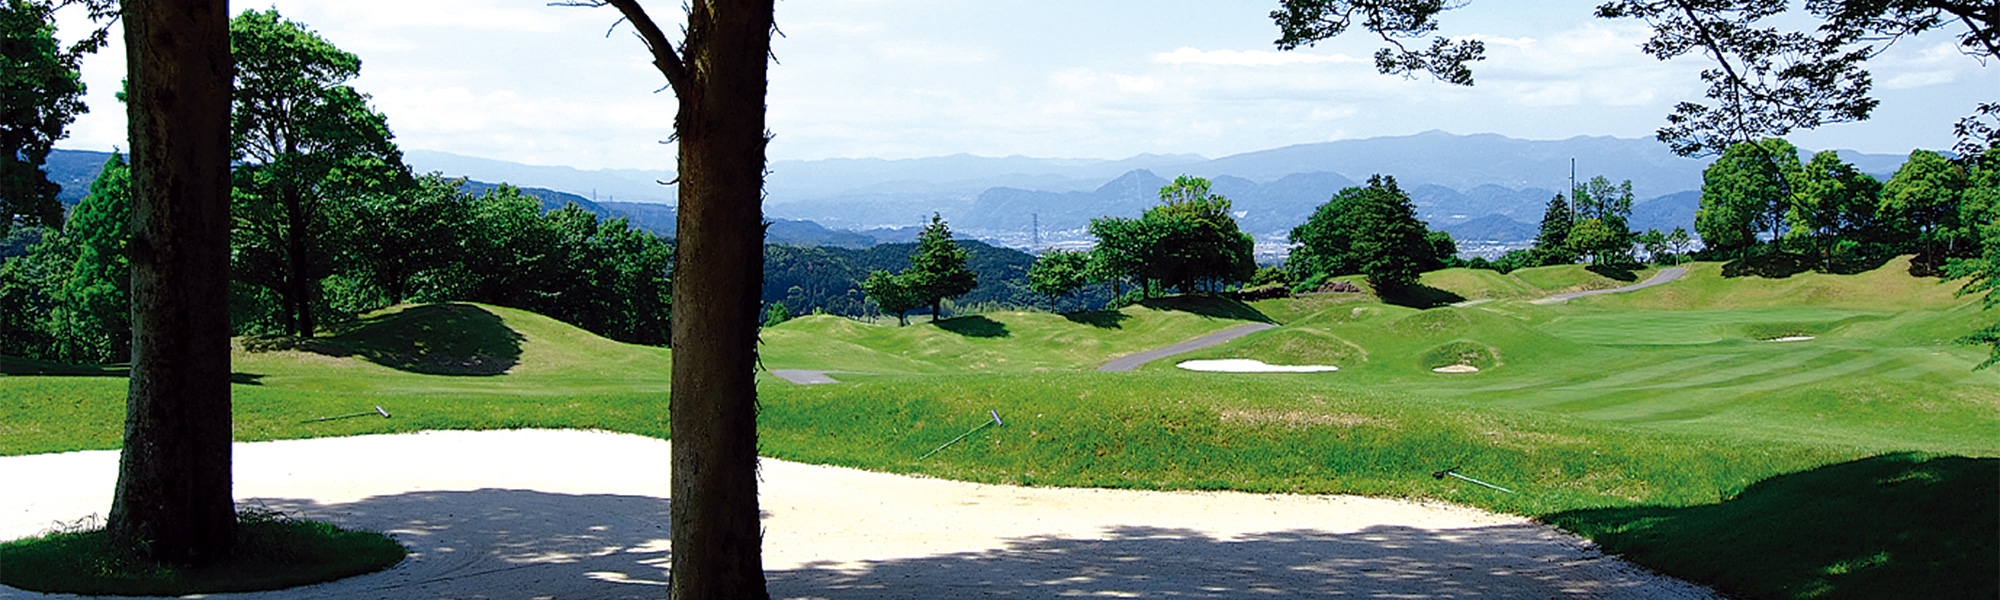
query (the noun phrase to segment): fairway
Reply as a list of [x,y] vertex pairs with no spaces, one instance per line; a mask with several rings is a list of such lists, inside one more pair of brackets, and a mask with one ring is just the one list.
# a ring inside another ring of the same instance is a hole
[[[1975,475],[2000,464],[2000,370],[1973,371],[1985,352],[1951,341],[1991,315],[1935,280],[1910,277],[1900,260],[1871,272],[1841,276],[1805,274],[1786,279],[1724,278],[1716,265],[1697,262],[1680,282],[1542,306],[1529,300],[1560,292],[1626,285],[1579,267],[1496,276],[1460,273],[1429,279],[1444,291],[1487,302],[1417,311],[1353,294],[1244,302],[1186,297],[1096,313],[994,312],[896,328],[823,315],[799,318],[760,332],[764,368],[840,371],[835,384],[797,385],[767,374],[759,377],[760,453],[774,458],[985,483],[1018,485],[1370,495],[1441,500],[1548,520],[1607,541],[1653,519],[1644,512],[1724,507],[1763,484],[1821,473],[1855,487],[1888,486],[1885,479],[1847,480],[1843,467],[1895,454],[1924,469],[1931,458],[1966,457],[1932,479],[1992,487]],[[248,441],[450,429],[574,428],[666,436],[668,350],[613,343],[532,313],[481,305],[392,308],[309,345],[240,341],[235,355],[237,438]],[[13,360],[0,384],[0,456],[117,447],[125,382],[116,369],[76,369],[73,376],[27,375],[56,369]],[[1912,567],[1991,559],[1993,514],[1976,500],[1935,516],[1972,519],[1971,529],[1936,527],[1900,564],[1830,573],[1824,556],[1797,557],[1780,572],[1749,575],[1682,562],[1645,563],[1747,597],[1783,597],[1794,586],[1860,590],[1913,575]],[[1110,358],[1180,343],[1251,323],[1275,327],[1124,373],[1094,370]],[[1323,373],[1195,373],[1173,366],[1193,359],[1250,359],[1272,364],[1338,366]],[[928,458],[921,457],[984,421],[991,410],[1006,420]],[[1430,474],[1447,468],[1520,492],[1510,495]],[[307,423],[312,418],[364,411],[377,404],[396,416]],[[1476,366],[1477,373],[1434,373],[1449,364]],[[1896,511],[1892,506],[1861,505],[1839,510]],[[1625,551],[1645,562],[1644,542]]]

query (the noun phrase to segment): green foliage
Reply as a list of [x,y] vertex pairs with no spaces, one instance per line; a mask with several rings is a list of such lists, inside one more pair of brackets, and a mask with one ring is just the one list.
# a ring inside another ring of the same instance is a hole
[[416,294],[413,299],[424,301],[465,300],[520,308],[544,314],[622,342],[652,345],[668,344],[671,297],[671,248],[659,238],[630,226],[623,218],[600,222],[597,216],[572,206],[542,213],[540,202],[507,185],[488,192],[473,203],[472,219],[456,236],[467,245],[460,269],[441,274],[436,292]]
[[1917,149],[1881,189],[1880,212],[1882,220],[1892,227],[1892,236],[1917,242],[1904,249],[1921,248],[1933,263],[1943,263],[1940,259],[1976,250],[1976,234],[1968,223],[1961,223],[1959,205],[1970,182],[1965,169],[1935,152]]
[[239,280],[264,288],[279,298],[282,311],[273,318],[279,327],[303,338],[316,334],[317,316],[329,307],[320,293],[320,281],[332,273],[344,234],[357,234],[357,228],[338,226],[337,215],[364,193],[394,192],[409,185],[409,176],[383,116],[367,106],[368,97],[345,84],[359,75],[360,59],[337,48],[301,24],[284,19],[275,11],[251,11],[239,15],[230,22],[232,53],[236,61],[235,90],[232,99],[232,141],[236,158],[232,215],[235,222],[233,266]]
[[57,308],[53,311],[51,323],[58,339],[62,340],[60,356],[65,360],[82,363],[128,362],[130,353],[131,333],[130,290],[131,278],[126,246],[130,237],[131,215],[130,173],[121,155],[113,154],[90,187],[90,193],[76,206],[64,235],[74,238],[77,248],[74,266],[56,293]]
[[1297,245],[1287,260],[1286,268],[1296,273],[1330,276],[1355,273],[1364,274],[1376,289],[1391,293],[1414,285],[1419,274],[1427,268],[1442,266],[1444,257],[1437,254],[1445,248],[1430,237],[1424,223],[1418,220],[1411,199],[1397,187],[1394,177],[1371,176],[1367,187],[1347,188],[1316,209],[1308,221],[1292,230],[1288,240]]
[[1547,206],[1532,248],[1534,263],[1524,266],[1541,266],[1573,263],[1577,257],[1568,244],[1568,239],[1574,224],[1573,210],[1563,194],[1558,193],[1551,200]]
[[1578,220],[1567,239],[1570,251],[1575,254],[1592,256],[1594,264],[1607,265],[1628,262],[1631,244],[1629,232],[1625,230],[1622,218],[1612,217],[1608,219],[1588,218]]
[[0,544],[0,562],[8,566],[0,575],[0,583],[34,592],[94,595],[171,596],[284,589],[379,571],[397,565],[408,553],[401,545],[383,534],[349,530],[325,523],[295,519],[280,513],[241,509],[238,515],[234,555],[218,564],[197,568],[179,568],[129,556],[101,529],[61,532]]
[[903,276],[884,270],[877,270],[871,273],[859,286],[883,313],[896,315],[900,325],[907,325],[907,312],[926,305]]
[[1281,267],[1275,266],[1258,268],[1249,282],[1249,286],[1261,287],[1276,284],[1289,284],[1293,278],[1290,272]]
[[1457,85],[1472,85],[1473,79],[1469,64],[1483,59],[1484,43],[1477,39],[1457,40],[1441,37],[1434,38],[1428,47],[1412,50],[1395,40],[1424,37],[1434,34],[1438,27],[1437,16],[1444,11],[1459,6],[1442,2],[1395,0],[1283,0],[1281,8],[1269,14],[1283,34],[1276,44],[1281,50],[1291,50],[1338,36],[1358,20],[1363,27],[1393,43],[1396,49],[1382,48],[1373,57],[1380,73],[1413,76],[1419,73],[1429,73],[1439,80]]
[[1672,264],[1673,257],[1667,251],[1668,246],[1667,235],[1656,229],[1650,229],[1646,232],[1636,236],[1635,240],[1638,244],[1647,254],[1648,260],[1656,264]]
[[[1966,27],[1959,39],[1961,51],[1984,62],[2000,52],[1999,15],[1980,2],[1815,1],[1803,3],[1803,16],[1790,13],[1795,4],[1779,0],[1619,0],[1598,6],[1599,17],[1642,19],[1654,28],[1654,35],[1641,49],[1663,61],[1694,53],[1718,62],[1701,74],[1715,107],[1686,101],[1678,104],[1657,137],[1682,155],[1710,155],[1736,143],[1788,134],[1792,130],[1867,119],[1878,101],[1869,95],[1873,84],[1865,64],[1898,40],[1935,29]],[[1818,23],[1812,30],[1790,31],[1769,25],[1766,19],[1787,24]]]
[[1576,214],[1579,219],[1593,219],[1608,220],[1615,217],[1620,218],[1629,217],[1634,199],[1630,179],[1614,186],[1606,177],[1600,175],[1592,178],[1576,188],[1573,192]]
[[1143,287],[1146,298],[1167,289],[1176,289],[1188,294],[1204,290],[1218,291],[1224,286],[1249,280],[1255,268],[1252,237],[1242,232],[1230,212],[1230,200],[1210,193],[1210,183],[1205,179],[1183,175],[1160,190],[1161,203],[1146,210],[1139,219],[1105,217],[1092,220],[1089,230],[1099,240],[1092,252],[1092,280],[1119,282],[1130,278]]
[[[1967,223],[1975,224],[1981,251],[1978,257],[1953,261],[1946,270],[1951,279],[1966,279],[1958,294],[1980,294],[1983,308],[1989,309],[2000,304],[2000,149],[1987,150],[1973,165],[1970,189],[1966,192],[1961,214]],[[1977,369],[1984,369],[2000,362],[2000,323],[1996,323],[1960,338],[1961,343],[1990,346],[1989,357],[1978,365]]]
[[777,302],[770,305],[766,308],[762,327],[767,328],[774,327],[794,318],[783,302]]
[[948,226],[938,214],[934,214],[929,224],[920,232],[917,247],[911,257],[910,267],[898,275],[912,294],[924,304],[932,307],[932,321],[936,322],[941,317],[942,303],[945,299],[961,296],[973,290],[977,285],[977,274],[966,267],[970,253],[954,241]]
[[[784,302],[796,315],[817,312],[853,316],[880,314],[860,285],[873,270],[895,272],[908,269],[916,243],[896,243],[858,249],[823,246],[765,245],[763,302]],[[958,305],[1032,306],[1047,301],[1031,289],[1027,276],[1034,263],[1034,256],[1018,250],[990,245],[976,240],[958,240],[957,244],[968,251],[967,268],[975,272],[978,285],[970,292],[953,301]],[[1056,303],[1061,311],[1098,309],[1109,295],[1107,286],[1090,286]]]
[[56,197],[61,187],[49,180],[41,168],[55,141],[64,137],[68,125],[89,108],[82,102],[85,89],[80,72],[81,55],[96,49],[103,37],[88,38],[69,48],[61,48],[55,36],[55,11],[62,3],[48,0],[7,0],[7,9],[0,12],[0,64],[6,64],[0,75],[0,129],[0,237],[9,233],[17,221],[53,229],[62,227],[63,210]]
[[1849,258],[1866,244],[1880,246],[1890,241],[1884,222],[1878,218],[1878,199],[1881,195],[1882,183],[1841,160],[1835,152],[1824,151],[1816,154],[1803,168],[1794,185],[1794,193],[1787,219],[1791,226],[1784,240],[1804,247],[1828,264],[1837,259]]
[[1090,258],[1089,253],[1059,249],[1052,249],[1042,253],[1028,272],[1029,286],[1036,292],[1049,297],[1052,311],[1057,298],[1071,294],[1089,282]]
[[349,224],[366,224],[365,233],[346,236],[340,248],[346,271],[382,292],[382,300],[392,305],[409,300],[419,289],[436,286],[449,277],[448,269],[466,258],[466,242],[460,230],[473,220],[474,200],[460,191],[460,183],[432,174],[417,178],[415,185],[395,193],[378,193],[363,195],[342,209],[336,221]]
[[1733,144],[1722,156],[1704,170],[1702,191],[1695,224],[1696,231],[1709,249],[1725,253],[1735,253],[1757,244],[1760,231],[1782,236],[1785,215],[1789,212],[1793,190],[1791,184],[1803,170],[1798,161],[1796,148],[1782,139],[1770,138],[1760,142]]
[[26,256],[10,259],[0,271],[0,354],[79,363],[126,362],[129,358],[130,332],[130,269],[125,250],[130,228],[129,170],[121,156],[113,154],[91,185],[91,191],[76,207],[64,231],[48,231]]

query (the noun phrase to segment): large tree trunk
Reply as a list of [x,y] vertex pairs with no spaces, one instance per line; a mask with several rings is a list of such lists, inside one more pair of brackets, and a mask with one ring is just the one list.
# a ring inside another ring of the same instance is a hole
[[761,200],[762,175],[765,164],[765,107],[767,61],[774,8],[774,0],[697,0],[690,8],[685,51],[687,86],[677,86],[680,185],[672,331],[674,352],[671,382],[671,597],[679,599],[768,598],[761,563],[761,533],[757,494],[755,346],[763,258]]
[[229,554],[235,521],[232,499],[229,334],[226,307],[228,260],[231,61],[226,0],[124,0],[122,17],[127,45],[133,215],[132,262],[133,354],[123,451],[107,529],[121,543],[161,561],[201,565]]
[[286,214],[288,235],[286,249],[286,268],[289,272],[286,294],[290,299],[288,303],[296,310],[294,335],[300,338],[313,338],[317,325],[313,315],[313,291],[316,285],[309,273],[308,246],[311,238],[308,232],[309,220],[302,196],[295,183],[280,183],[281,201]]

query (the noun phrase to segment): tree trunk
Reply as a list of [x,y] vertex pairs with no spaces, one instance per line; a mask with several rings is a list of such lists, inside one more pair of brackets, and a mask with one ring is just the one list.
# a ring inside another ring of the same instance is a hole
[[205,564],[229,553],[235,521],[232,499],[229,334],[226,306],[228,267],[231,60],[226,0],[124,0],[122,11],[127,46],[133,216],[131,247],[133,351],[123,452],[107,529],[119,543],[161,561],[182,564]]
[[311,292],[315,286],[308,272],[309,264],[307,255],[309,236],[307,231],[308,221],[302,196],[295,183],[281,182],[279,186],[282,205],[286,213],[288,236],[286,250],[286,267],[290,274],[287,279],[285,295],[291,298],[289,302],[296,312],[294,334],[300,338],[308,339],[314,336],[316,325],[313,315],[313,300]]
[[761,527],[757,495],[755,348],[763,256],[761,199],[765,152],[765,103],[774,0],[698,0],[691,5],[684,51],[688,86],[677,86],[679,155],[678,255],[675,264],[671,405],[672,470],[670,515],[672,543],[670,593],[674,599],[768,598],[761,562]]

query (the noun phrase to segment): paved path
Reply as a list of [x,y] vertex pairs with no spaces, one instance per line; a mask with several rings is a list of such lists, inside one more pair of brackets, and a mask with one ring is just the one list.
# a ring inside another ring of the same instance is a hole
[[1686,273],[1686,267],[1671,267],[1662,270],[1644,282],[1628,286],[1611,289],[1594,290],[1559,294],[1531,301],[1534,304],[1551,304],[1565,301],[1575,298],[1594,295],[1628,292],[1668,283],[1677,279]]
[[768,370],[773,375],[795,384],[804,385],[828,384],[839,383],[827,375],[835,373],[839,373],[843,371],[827,370],[776,369]]
[[1123,356],[1112,360],[1099,367],[1098,371],[1131,371],[1146,363],[1165,357],[1184,353],[1217,345],[1243,337],[1256,332],[1273,328],[1277,325],[1266,323],[1249,323],[1167,347]]

